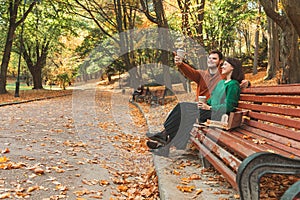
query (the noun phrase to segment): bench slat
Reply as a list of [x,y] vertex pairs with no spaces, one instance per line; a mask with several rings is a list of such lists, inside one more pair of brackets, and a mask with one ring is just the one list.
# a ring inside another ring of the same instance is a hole
[[[272,146],[267,139],[264,139],[265,144],[256,144],[251,140],[247,140],[243,138],[243,134],[241,132],[233,131],[232,130],[229,134],[228,132],[217,129],[215,131],[220,133],[221,134],[222,134],[219,138],[218,142],[222,142],[225,147],[227,147],[234,152],[238,153],[238,154],[242,153],[244,155],[240,155],[244,158],[249,156],[254,153],[252,151],[253,149],[255,154],[255,152],[266,152],[273,151],[288,157],[295,157],[294,151],[292,154],[291,152],[284,149],[280,149],[280,148],[276,146]],[[230,137],[230,139],[226,141],[226,140],[223,139],[223,137],[227,138]],[[225,141],[227,142],[223,143],[224,141]]]
[[[287,145],[288,143],[284,144],[275,139],[272,134],[264,134],[267,132],[257,129],[246,126],[241,127],[243,128],[238,129],[235,131],[231,131],[231,135],[232,134],[245,140],[248,141],[250,145],[261,146],[263,152],[264,151],[265,151],[277,153],[281,154],[287,157],[300,157],[297,155],[300,155],[300,150],[296,149],[293,147]],[[271,139],[267,137],[271,135]],[[279,137],[275,138],[279,140]],[[284,139],[282,136],[280,139]],[[247,137],[244,138],[245,134]],[[259,143],[261,144],[256,144]]]
[[290,130],[285,128],[275,127],[268,124],[266,124],[252,120],[245,119],[244,122],[246,124],[253,127],[270,132],[271,133],[275,133],[277,135],[281,135],[281,136],[295,140],[299,142],[300,140],[300,133],[295,131]]
[[246,88],[242,89],[242,93],[247,94],[245,93],[252,94],[276,95],[280,94],[281,95],[300,95],[300,85],[298,84],[289,84],[287,85],[266,86],[259,86]]
[[[257,135],[261,137],[267,138],[282,144],[286,146],[287,151],[300,157],[300,152],[299,154],[300,147],[300,143],[296,141],[283,136],[274,134],[267,131],[262,130],[262,129],[249,126],[247,126],[245,125],[238,130],[243,130],[241,131],[247,135]],[[292,150],[294,151],[290,151],[290,148],[294,149]],[[247,131],[249,132],[246,132]]]
[[228,132],[217,129],[208,129],[206,133],[207,136],[211,138],[212,138],[223,146],[225,146],[234,151],[241,157],[244,158],[258,151],[262,151],[265,149],[262,149],[259,147],[252,145],[253,144],[246,145],[244,140],[240,138],[238,138],[229,133]]
[[285,115],[287,116],[300,117],[300,111],[294,109],[296,108],[282,107],[275,107],[271,105],[269,106],[266,105],[252,104],[240,102],[238,105],[239,108],[256,111],[272,113],[277,114]]
[[260,96],[256,95],[251,95],[241,94],[240,99],[242,101],[248,101],[260,103],[271,103],[278,104],[295,105],[300,105],[300,96],[263,96],[265,95]]
[[288,118],[282,116],[278,116],[270,115],[262,113],[254,112],[249,112],[248,115],[251,118],[258,119],[256,120],[261,120],[278,124],[292,128],[300,129],[300,125],[299,120]]

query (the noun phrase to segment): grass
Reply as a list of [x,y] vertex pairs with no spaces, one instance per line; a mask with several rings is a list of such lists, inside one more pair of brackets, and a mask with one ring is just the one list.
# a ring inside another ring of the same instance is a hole
[[[16,83],[11,82],[6,85],[6,89],[9,91],[15,91],[16,87]],[[26,86],[28,85],[24,83],[20,83],[20,89],[19,87],[20,92],[22,90],[32,90],[32,86],[33,88],[32,84],[31,86]],[[49,85],[43,85],[43,88],[47,90],[61,90],[61,88],[60,87],[55,85],[50,87]]]
[[[6,85],[6,89],[9,91],[17,89],[16,88],[16,83],[9,83]],[[27,86],[26,84],[22,83],[20,83],[20,88],[18,89],[23,90],[31,90],[32,88],[32,86]]]

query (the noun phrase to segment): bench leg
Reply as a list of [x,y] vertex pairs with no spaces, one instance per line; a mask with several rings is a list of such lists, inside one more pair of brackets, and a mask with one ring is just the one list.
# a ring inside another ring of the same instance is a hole
[[266,152],[260,152],[251,155],[244,160],[239,167],[236,179],[238,186],[240,194],[241,200],[258,200],[259,198],[260,190],[259,186],[261,177],[266,174],[300,174],[300,160],[293,159],[282,156],[277,154]]
[[300,181],[298,181],[292,185],[284,194],[281,198],[280,200],[289,200],[300,199]]
[[211,163],[209,162],[201,152],[200,153],[199,151],[198,156],[201,162],[202,167],[204,168],[208,168],[212,167]]

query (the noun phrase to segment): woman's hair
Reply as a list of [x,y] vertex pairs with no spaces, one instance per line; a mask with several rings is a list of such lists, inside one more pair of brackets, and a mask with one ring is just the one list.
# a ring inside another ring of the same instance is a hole
[[245,78],[242,67],[242,63],[239,59],[231,57],[227,57],[226,59],[225,57],[225,61],[231,64],[234,69],[233,70],[231,77],[231,79],[236,80],[239,82],[241,82]]

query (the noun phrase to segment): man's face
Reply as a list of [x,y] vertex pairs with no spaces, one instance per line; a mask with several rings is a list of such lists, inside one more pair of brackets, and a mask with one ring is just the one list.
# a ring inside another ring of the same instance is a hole
[[208,68],[217,68],[219,66],[220,62],[219,55],[217,54],[211,54],[208,56],[207,65],[208,63]]

